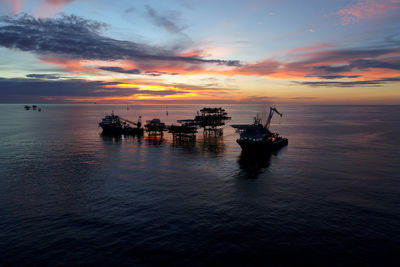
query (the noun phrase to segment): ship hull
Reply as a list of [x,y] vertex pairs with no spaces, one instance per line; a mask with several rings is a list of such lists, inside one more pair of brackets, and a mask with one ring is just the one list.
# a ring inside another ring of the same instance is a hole
[[103,129],[103,133],[107,134],[122,135],[120,134],[131,135],[142,135],[143,133],[143,128],[134,128],[130,127],[124,128],[118,127],[111,125],[105,125],[100,123],[99,126]]
[[268,140],[257,141],[238,139],[237,142],[240,146],[241,147],[243,152],[256,153],[258,153],[269,152],[277,150],[287,145],[288,145],[288,139],[286,138],[280,138],[274,141]]
[[103,129],[103,133],[110,134],[122,134],[122,128],[120,127],[116,127],[112,125],[107,125],[100,123],[99,126]]

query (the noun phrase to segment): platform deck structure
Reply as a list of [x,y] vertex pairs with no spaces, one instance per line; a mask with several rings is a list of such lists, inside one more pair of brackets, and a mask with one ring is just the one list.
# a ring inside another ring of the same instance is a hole
[[163,134],[167,129],[166,125],[163,123],[158,119],[152,119],[154,120],[150,120],[146,121],[146,125],[144,125],[145,128],[149,135],[158,135],[162,136]]
[[217,108],[204,107],[204,108],[200,110],[194,120],[196,121],[197,125],[201,128],[203,128],[203,134],[206,135],[212,135],[221,136],[223,133],[223,126],[232,118],[227,116],[227,112],[222,108],[221,107]]
[[[195,141],[196,139],[197,127],[189,122],[188,121],[190,120],[179,120],[181,121],[177,121],[182,124],[180,125],[174,125],[168,126],[168,133],[171,133],[173,137],[173,141],[176,141],[180,142],[185,141]],[[187,121],[183,123],[182,122],[182,121]]]

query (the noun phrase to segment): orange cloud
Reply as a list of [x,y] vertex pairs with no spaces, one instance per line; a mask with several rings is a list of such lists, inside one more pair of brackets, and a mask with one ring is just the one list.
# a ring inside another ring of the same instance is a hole
[[75,60],[62,58],[54,57],[44,57],[39,59],[42,61],[48,63],[54,64],[62,67],[69,71],[75,72],[76,71],[82,71],[86,68],[83,65],[82,60]]
[[191,51],[178,54],[177,56],[186,57],[196,57],[201,55],[202,51],[198,50],[193,50],[195,51]]
[[[101,76],[101,80],[113,81],[119,77],[134,77],[135,81],[129,82],[135,86],[140,85],[139,78],[143,79],[145,86],[150,81],[161,81],[165,75],[169,75],[168,79],[170,83],[179,80],[173,78],[182,75],[210,75],[233,76],[252,76],[286,80],[327,80],[350,79],[355,81],[376,80],[400,77],[399,56],[400,51],[396,49],[334,49],[332,45],[326,44],[321,44],[287,50],[284,58],[289,59],[295,58],[295,61],[284,61],[269,59],[254,63],[243,64],[236,66],[230,66],[210,64],[191,64],[186,62],[164,61],[153,60],[147,61],[117,60],[119,61],[86,60],[55,58],[43,58],[43,62],[59,65],[69,71],[92,77]],[[196,93],[200,95],[206,93],[203,87],[201,93]],[[151,89],[137,86],[147,91]],[[166,85],[160,85],[167,89]],[[130,85],[120,85],[129,87]],[[154,86],[153,90],[158,90]]]
[[67,4],[76,1],[74,0],[46,0],[46,2],[50,5],[57,7],[63,4]]
[[400,0],[358,0],[357,3],[340,10],[335,13],[340,16],[343,24],[348,24],[354,22],[356,22],[361,19],[369,19],[386,13],[395,8],[399,7]]
[[349,72],[345,72],[341,74],[346,75],[355,75],[359,76],[358,80],[377,80],[387,78],[393,78],[400,77],[400,70],[391,70],[375,68],[371,68],[367,70],[356,70]]

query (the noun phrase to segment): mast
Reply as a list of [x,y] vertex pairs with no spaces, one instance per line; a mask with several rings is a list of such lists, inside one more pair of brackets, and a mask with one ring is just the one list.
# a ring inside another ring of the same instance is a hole
[[266,123],[264,127],[268,129],[272,119],[274,112],[278,114],[278,115],[282,117],[284,115],[278,111],[275,107],[270,107],[270,110],[269,115],[267,119]]

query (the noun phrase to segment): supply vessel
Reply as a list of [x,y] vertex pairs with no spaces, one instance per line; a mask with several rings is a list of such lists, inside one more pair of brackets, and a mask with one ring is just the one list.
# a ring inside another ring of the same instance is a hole
[[[142,135],[143,133],[143,129],[141,126],[141,116],[139,116],[138,121],[139,122],[133,122],[116,115],[112,112],[111,115],[106,115],[99,124],[99,128],[100,126],[103,130],[103,133],[110,134],[114,134],[135,135]],[[129,123],[136,126],[137,127],[132,127]]]
[[269,151],[273,151],[278,149],[284,146],[288,145],[288,139],[280,136],[278,133],[274,133],[269,130],[269,128],[274,112],[282,118],[282,114],[274,107],[270,107],[269,115],[265,124],[262,124],[262,119],[257,115],[254,119],[254,124],[231,125],[240,135],[239,139],[236,140],[242,149],[243,152],[254,153]]

